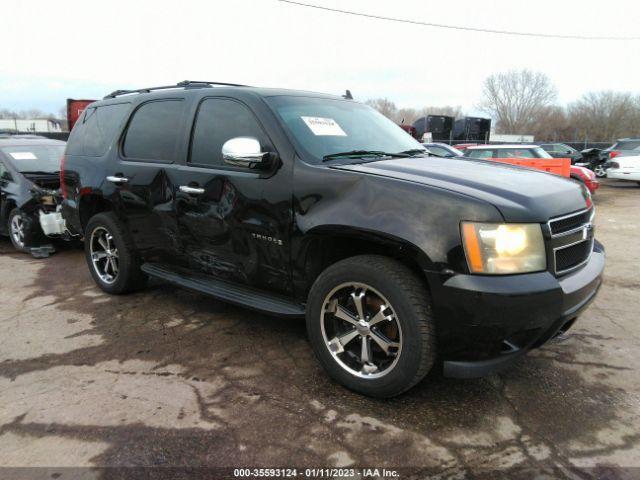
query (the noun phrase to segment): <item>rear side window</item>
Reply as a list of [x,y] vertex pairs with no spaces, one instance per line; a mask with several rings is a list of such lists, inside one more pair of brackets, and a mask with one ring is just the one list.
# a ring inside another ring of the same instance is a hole
[[117,132],[122,124],[125,117],[130,107],[130,103],[124,103],[120,104],[106,105],[86,109],[82,117],[81,121],[77,122],[71,134],[68,142],[67,153],[70,155],[100,156],[104,154],[112,143]]
[[164,100],[151,102],[144,104],[136,110],[129,124],[123,145],[123,153],[126,158],[167,162],[176,161],[179,144],[179,140],[183,122],[185,103],[181,100]]
[[527,149],[497,149],[497,158],[535,158],[534,154],[531,150]]
[[617,143],[617,145],[613,148],[617,149],[624,150],[632,150],[639,149],[640,147],[640,141],[622,141]]
[[491,150],[467,150],[466,153],[467,156],[473,158],[478,158],[482,159],[493,158],[493,151]]
[[193,132],[190,162],[197,165],[216,166],[223,166],[222,147],[226,141],[235,137],[254,137],[259,141],[263,151],[269,148],[269,141],[251,111],[245,106],[231,99],[212,98],[203,100],[199,108]]

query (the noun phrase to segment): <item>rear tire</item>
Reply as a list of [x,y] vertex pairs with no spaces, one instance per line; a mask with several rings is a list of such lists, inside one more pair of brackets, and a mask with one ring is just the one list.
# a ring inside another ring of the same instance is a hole
[[436,357],[435,326],[428,290],[424,282],[404,265],[385,256],[364,255],[343,260],[327,268],[317,279],[312,287],[308,298],[306,319],[308,334],[315,353],[322,366],[333,379],[350,389],[369,396],[384,398],[396,396],[412,387],[425,377],[432,367]]
[[124,294],[144,288],[148,278],[140,269],[141,262],[128,232],[113,212],[105,212],[96,215],[89,220],[85,232],[85,256],[93,279],[102,290],[110,294]]

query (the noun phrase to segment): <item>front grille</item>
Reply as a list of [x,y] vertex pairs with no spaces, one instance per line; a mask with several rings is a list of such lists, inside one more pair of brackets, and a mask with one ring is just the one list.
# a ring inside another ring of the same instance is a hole
[[592,241],[589,239],[576,244],[555,250],[555,262],[556,272],[560,272],[571,269],[583,263],[590,255],[592,248]]
[[581,226],[588,223],[593,212],[593,209],[589,209],[582,212],[579,212],[573,215],[561,217],[556,219],[552,219],[549,223],[552,235],[568,232]]
[[593,228],[591,222],[594,212],[593,207],[586,210],[572,214],[552,219],[548,222],[551,235],[551,243],[553,250],[554,272],[558,275],[566,273],[576,268],[585,263],[590,257],[593,247],[594,240],[593,235]]

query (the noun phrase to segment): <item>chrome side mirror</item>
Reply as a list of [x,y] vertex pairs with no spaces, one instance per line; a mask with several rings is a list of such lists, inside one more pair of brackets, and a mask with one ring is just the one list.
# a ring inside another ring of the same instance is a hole
[[268,152],[262,152],[259,141],[255,138],[251,137],[235,137],[225,142],[222,147],[222,154],[224,163],[235,166],[256,169],[263,169],[269,166],[271,157]]

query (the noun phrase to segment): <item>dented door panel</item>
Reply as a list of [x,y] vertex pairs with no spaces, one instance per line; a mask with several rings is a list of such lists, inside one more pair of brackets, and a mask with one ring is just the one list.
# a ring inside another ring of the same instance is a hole
[[256,173],[195,167],[179,167],[183,185],[194,185],[204,189],[204,193],[197,195],[176,191],[175,208],[179,233],[179,241],[190,268],[205,274],[283,293],[290,293],[289,240],[292,218],[292,207],[290,189],[291,165],[280,167],[274,176],[265,179]]

